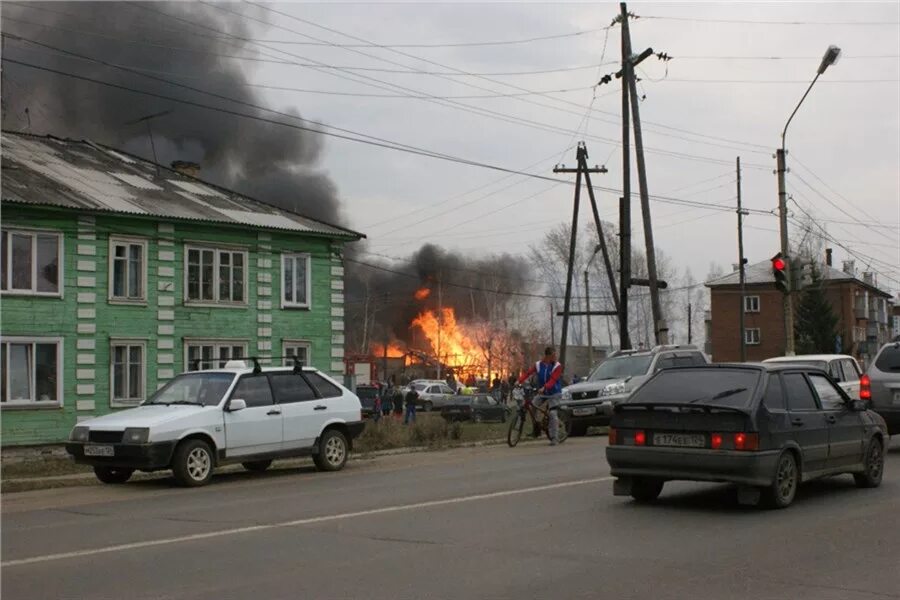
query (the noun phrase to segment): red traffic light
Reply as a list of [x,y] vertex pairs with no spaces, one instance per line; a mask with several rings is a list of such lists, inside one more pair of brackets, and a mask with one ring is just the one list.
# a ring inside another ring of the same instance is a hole
[[772,259],[772,268],[778,271],[782,271],[785,269],[786,265],[785,261],[780,257]]

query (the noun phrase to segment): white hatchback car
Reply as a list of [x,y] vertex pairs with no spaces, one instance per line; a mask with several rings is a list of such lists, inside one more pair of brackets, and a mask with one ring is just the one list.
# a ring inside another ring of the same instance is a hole
[[230,361],[224,369],[186,372],[177,376],[138,407],[81,422],[72,431],[66,449],[76,462],[93,466],[96,475],[103,483],[124,483],[136,470],[149,471],[171,469],[179,483],[188,487],[207,484],[216,466],[238,462],[250,471],[265,471],[275,459],[310,455],[320,470],[333,471],[342,469],[352,448],[352,442],[364,429],[359,398],[328,376],[310,367],[262,368],[255,362],[252,368],[242,361]]
[[817,367],[825,370],[852,399],[859,399],[861,371],[857,362],[852,356],[837,354],[819,354],[815,355],[801,355],[777,357],[764,360],[765,363],[794,364]]

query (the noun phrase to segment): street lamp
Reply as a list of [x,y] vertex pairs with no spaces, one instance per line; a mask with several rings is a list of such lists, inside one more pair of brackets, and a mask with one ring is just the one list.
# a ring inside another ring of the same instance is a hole
[[[828,67],[835,64],[840,56],[841,49],[831,44],[826,51],[819,65],[816,75],[791,114],[784,127],[781,137],[781,147],[776,151],[778,182],[781,255],[787,259],[788,270],[792,270],[788,238],[787,209],[787,198],[785,184],[785,178],[786,132],[795,115],[818,79]],[[791,285],[783,295],[784,321],[786,344],[785,354],[790,356],[795,354],[793,308],[791,301]]]

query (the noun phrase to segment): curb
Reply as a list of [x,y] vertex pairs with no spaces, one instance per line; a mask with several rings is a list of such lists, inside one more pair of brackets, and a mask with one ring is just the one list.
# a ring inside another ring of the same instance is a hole
[[[505,443],[505,438],[491,439],[443,446],[410,446],[406,447],[351,454],[348,461],[370,460],[381,457],[424,452],[432,452],[455,449],[489,446]],[[87,482],[102,485],[95,477],[91,472],[69,474],[40,477],[24,477],[2,480],[3,488],[23,485],[28,486],[28,491],[43,489],[41,485],[56,484],[70,482],[74,484]],[[136,472],[133,480],[148,480],[169,477],[168,472],[164,470],[159,472],[147,473]],[[244,470],[239,463],[225,466],[215,469],[219,473],[238,472]],[[286,459],[279,462],[279,467],[283,468],[305,463],[308,459]],[[50,488],[67,487],[64,485],[51,485]],[[2,492],[5,493],[16,493],[16,489]]]

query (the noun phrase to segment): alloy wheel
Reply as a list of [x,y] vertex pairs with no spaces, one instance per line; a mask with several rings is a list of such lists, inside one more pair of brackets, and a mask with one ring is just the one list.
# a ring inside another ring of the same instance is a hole
[[786,500],[792,497],[795,491],[796,485],[796,463],[790,455],[785,455],[781,460],[779,464],[777,476],[777,486],[778,492],[781,498]]
[[188,454],[187,465],[187,470],[192,479],[199,481],[204,480],[208,475],[211,468],[211,458],[207,451],[203,448],[195,448]]
[[330,437],[327,441],[325,448],[325,457],[328,462],[333,465],[338,465],[344,460],[345,452],[344,444],[340,438],[336,437]]

